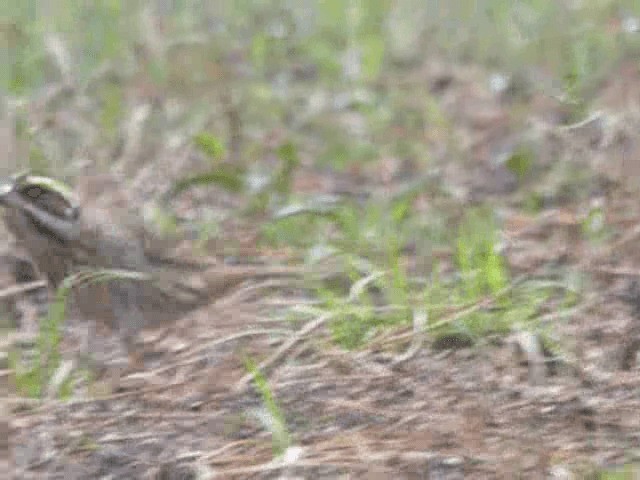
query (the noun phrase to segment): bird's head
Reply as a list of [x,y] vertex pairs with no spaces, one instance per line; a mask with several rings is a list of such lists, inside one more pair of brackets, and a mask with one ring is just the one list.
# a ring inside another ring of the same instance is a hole
[[78,221],[80,213],[79,202],[71,190],[63,183],[52,178],[21,173],[4,180],[0,180],[0,205],[9,213],[25,215],[41,229],[64,241],[70,241],[76,238],[78,231]]

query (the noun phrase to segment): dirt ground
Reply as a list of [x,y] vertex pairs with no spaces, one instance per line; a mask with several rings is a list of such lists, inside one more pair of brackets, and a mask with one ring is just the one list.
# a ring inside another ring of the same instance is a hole
[[[435,92],[465,163],[445,161],[451,152],[436,129],[425,129],[424,141],[435,154],[441,180],[458,189],[465,205],[499,197],[504,208],[504,253],[514,277],[545,277],[562,267],[590,278],[571,313],[559,318],[552,305],[539,313],[565,343],[568,354],[552,361],[533,335],[516,334],[486,338],[474,345],[436,345],[407,328],[382,333],[361,349],[346,352],[331,343],[324,318],[278,325],[280,335],[273,335],[273,325],[256,323],[253,306],[215,305],[192,314],[171,331],[168,339],[159,339],[144,372],[127,378],[120,392],[100,392],[99,385],[86,385],[70,400],[9,398],[9,469],[20,479],[152,478],[156,479],[247,478],[461,479],[466,478],[598,478],[598,470],[640,461],[640,290],[638,286],[640,225],[636,172],[640,171],[637,131],[640,124],[640,73],[624,64],[601,85],[588,122],[562,125],[562,108],[542,95],[528,97],[526,121],[514,118],[508,93],[493,93],[487,85],[487,71],[432,62],[417,73],[419,81]],[[524,140],[535,149],[539,165],[534,182],[548,182],[555,198],[562,197],[564,186],[552,187],[547,173],[555,163],[568,162],[592,172],[588,191],[555,203],[541,213],[527,214],[508,207],[517,195],[513,173],[495,161],[496,153]],[[395,189],[406,177],[420,174],[420,167],[382,158],[379,162],[338,175],[306,164],[296,175],[293,190],[330,193],[346,189]],[[270,388],[283,413],[293,442],[283,457],[274,458],[268,416],[261,396],[246,378],[245,353],[260,360]],[[46,297],[37,291],[5,299],[22,319],[18,336],[32,333],[38,313],[46,310]],[[577,234],[586,207],[598,201],[612,236],[595,246]],[[160,185],[159,170],[170,177],[181,169],[177,164],[172,170],[142,168],[132,185]],[[416,215],[429,212],[428,192],[415,201]],[[18,283],[8,268],[1,277],[3,289]],[[465,308],[489,310],[494,299],[488,298]],[[138,188],[134,193],[146,198],[158,193]],[[64,358],[73,358],[74,344],[68,343]],[[159,154],[158,165],[176,156]],[[309,300],[291,293],[291,303]],[[189,154],[178,159],[188,168]]]

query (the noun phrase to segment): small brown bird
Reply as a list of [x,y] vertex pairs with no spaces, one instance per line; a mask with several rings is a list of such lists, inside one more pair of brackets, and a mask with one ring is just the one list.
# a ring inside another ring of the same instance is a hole
[[0,205],[4,207],[3,219],[8,229],[25,249],[39,272],[46,280],[51,291],[55,291],[70,275],[79,280],[84,272],[114,271],[119,272],[97,281],[88,274],[82,282],[72,282],[70,298],[72,305],[83,320],[97,322],[118,333],[129,354],[130,366],[140,366],[142,350],[137,341],[137,334],[142,328],[164,326],[178,320],[188,312],[211,303],[229,293],[230,289],[249,279],[304,275],[303,269],[294,267],[236,266],[221,266],[204,261],[190,261],[163,255],[149,246],[148,235],[142,226],[143,222],[131,208],[133,202],[117,189],[117,183],[110,176],[98,176],[78,182],[78,196],[61,183],[46,177],[21,175],[0,183]]

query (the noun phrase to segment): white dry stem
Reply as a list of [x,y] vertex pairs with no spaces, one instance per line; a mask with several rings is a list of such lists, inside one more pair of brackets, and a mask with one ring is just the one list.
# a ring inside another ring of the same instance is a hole
[[396,366],[406,362],[417,354],[423,346],[426,334],[425,331],[427,324],[428,316],[426,311],[421,309],[413,312],[413,336],[410,348],[404,353],[395,357],[391,365]]
[[46,50],[59,70],[64,80],[69,81],[71,77],[72,65],[71,57],[67,48],[59,35],[54,33],[50,33],[45,36],[44,45]]
[[143,127],[151,113],[151,105],[147,103],[134,108],[130,115],[127,124],[123,130],[127,135],[121,157],[117,160],[117,173],[125,174],[129,163],[135,164],[141,149]]

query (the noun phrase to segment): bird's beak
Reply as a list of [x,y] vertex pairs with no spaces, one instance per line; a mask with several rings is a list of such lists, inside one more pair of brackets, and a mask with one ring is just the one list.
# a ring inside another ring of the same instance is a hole
[[4,203],[3,202],[3,198],[13,190],[14,186],[13,181],[5,179],[1,179],[3,180],[0,180],[0,204]]

